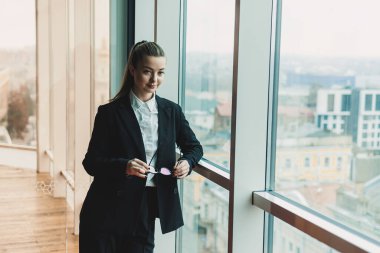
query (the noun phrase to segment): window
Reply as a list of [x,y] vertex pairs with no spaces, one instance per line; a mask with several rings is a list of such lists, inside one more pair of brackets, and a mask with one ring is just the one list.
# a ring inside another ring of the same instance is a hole
[[23,1],[22,4],[16,1],[1,1],[0,20],[0,29],[1,33],[0,48],[0,143],[36,146],[36,46],[36,20],[35,1]]
[[324,165],[325,167],[329,167],[330,165],[330,158],[326,157],[324,159]]
[[310,158],[308,157],[306,157],[304,161],[304,167],[309,168],[310,166]]
[[342,157],[337,157],[337,168],[338,170],[342,169]]
[[97,107],[102,104],[107,103],[110,97],[109,90],[110,92],[109,78],[110,80],[109,69],[110,55],[109,44],[110,40],[109,35],[110,18],[109,15],[110,1],[106,0],[94,0],[94,24],[95,30],[94,28],[93,47],[94,71],[93,69],[94,76],[93,81],[94,79],[94,96],[93,103],[94,101],[93,110],[96,114]]
[[317,120],[317,124],[318,128],[321,127],[321,117],[323,116],[319,115],[318,114]]
[[228,202],[229,192],[223,188],[206,179],[195,172],[194,172],[184,181],[183,192],[183,213],[185,224],[182,230],[181,251],[182,253],[205,252],[227,252],[228,234],[228,210],[229,206]]
[[[230,149],[232,102],[232,85],[234,42],[235,0],[193,0],[184,2],[186,13],[186,31],[184,31],[184,50],[185,60],[182,64],[184,83],[183,81],[180,101],[187,119],[202,144],[204,151],[204,159],[229,173],[230,165]],[[210,180],[194,172],[183,181],[183,212],[185,223],[179,239],[179,247],[181,253],[200,252],[228,252],[229,191],[217,185]]]
[[285,162],[285,167],[286,169],[290,169],[292,166],[292,164],[291,159],[286,159]]
[[[380,156],[376,144],[379,140],[371,138],[373,131],[368,133],[369,128],[379,125],[378,118],[380,107],[379,82],[373,79],[373,75],[380,76],[380,69],[375,61],[380,61],[380,36],[373,33],[380,18],[375,10],[380,8],[380,3],[370,0],[358,1],[314,1],[290,0],[281,2],[281,36],[276,57],[280,59],[277,63],[279,79],[275,89],[280,95],[295,89],[300,92],[307,88],[310,101],[315,103],[307,103],[301,100],[294,101],[299,110],[310,110],[315,119],[310,123],[304,121],[301,113],[295,113],[287,118],[282,115],[282,121],[276,121],[276,148],[275,157],[276,161],[283,161],[289,157],[303,157],[306,152],[312,161],[320,156],[319,164],[310,163],[310,167],[306,167],[307,161],[303,160],[304,166],[297,167],[297,174],[290,175],[285,166],[274,163],[275,183],[274,190],[302,205],[310,207],[354,229],[358,232],[380,241],[378,230],[380,223],[377,218],[379,213],[378,203],[369,192],[380,182],[379,163]],[[320,252],[319,250],[302,248],[309,243],[297,243],[306,240],[303,235],[293,241],[293,251],[300,247],[300,252]],[[297,124],[296,133],[287,131],[282,124],[288,120]],[[273,227],[277,234],[288,234],[287,238],[294,238],[286,232],[280,232],[276,226],[282,226],[275,222]],[[319,128],[317,116],[327,114],[331,115],[326,121],[321,120]],[[280,100],[276,100],[278,112],[287,106]],[[274,252],[284,252],[282,245],[274,245]],[[343,121],[331,121],[334,115],[342,117]],[[322,21],[319,17],[322,11],[325,15]],[[367,184],[367,189],[359,187]],[[325,197],[332,196],[331,200]],[[344,121],[344,126],[339,127]],[[336,113],[336,109],[342,111]]]
[[365,111],[371,111],[372,109],[372,94],[369,94],[365,95]]
[[[302,253],[302,252],[306,253],[311,252],[337,252],[326,245],[311,237],[303,233],[297,229],[280,220],[276,218],[274,220],[274,228],[273,249],[273,253],[295,252],[293,250],[294,246],[297,253]],[[285,235],[288,242],[288,249],[286,249],[285,238],[280,239],[278,236]]]
[[341,110],[344,111],[350,111],[351,109],[351,95],[342,95],[341,106]]
[[334,94],[329,94],[328,97],[327,104],[328,102],[327,106],[327,110],[331,112],[332,111],[334,111],[334,96],[335,98]]
[[215,0],[193,0],[187,2],[186,58],[186,63],[183,65],[185,78],[184,95],[182,98],[183,107],[187,118],[204,148],[204,158],[217,164],[226,170],[229,170],[230,156],[231,119],[232,101],[233,46],[234,38],[234,28],[235,0],[225,0],[221,1]]

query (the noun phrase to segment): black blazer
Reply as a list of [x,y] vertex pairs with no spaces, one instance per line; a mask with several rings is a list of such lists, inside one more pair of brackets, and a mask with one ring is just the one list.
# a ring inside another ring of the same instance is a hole
[[[88,150],[83,161],[84,169],[94,178],[82,207],[80,218],[80,226],[81,230],[103,231],[108,230],[122,234],[133,235],[136,229],[136,223],[146,180],[133,176],[125,176],[125,169],[129,160],[135,158],[146,162],[146,156],[141,131],[137,119],[131,106],[129,96],[125,96],[117,100],[101,106],[98,109]],[[156,95],[156,99],[158,107],[158,146],[156,168],[166,167],[172,169],[176,161],[175,149],[177,144],[183,154],[182,159],[186,159],[190,165],[190,169],[196,165],[203,155],[202,147],[190,127],[179,105]],[[178,193],[177,179],[170,176],[155,174],[158,198],[158,210],[163,234],[175,230],[183,225],[183,220]]]

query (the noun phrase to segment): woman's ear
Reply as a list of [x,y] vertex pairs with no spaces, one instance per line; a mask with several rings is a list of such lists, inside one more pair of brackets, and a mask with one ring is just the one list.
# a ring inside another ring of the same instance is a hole
[[132,65],[130,65],[128,69],[129,69],[129,73],[130,72],[132,76],[134,76],[135,70],[134,66]]

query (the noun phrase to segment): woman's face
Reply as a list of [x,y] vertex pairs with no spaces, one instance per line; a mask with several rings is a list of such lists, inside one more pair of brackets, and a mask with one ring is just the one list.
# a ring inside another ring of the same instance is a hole
[[134,79],[133,91],[140,100],[146,101],[153,97],[154,93],[164,80],[164,74],[166,63],[165,57],[145,56],[141,62],[139,62],[136,68],[132,66],[130,68],[130,72]]

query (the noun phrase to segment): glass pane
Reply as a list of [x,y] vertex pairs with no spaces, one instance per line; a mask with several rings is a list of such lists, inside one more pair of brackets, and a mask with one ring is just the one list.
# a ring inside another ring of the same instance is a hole
[[279,219],[274,218],[273,233],[273,253],[334,253],[339,252],[330,247],[313,238],[299,230],[293,227]]
[[95,7],[94,20],[94,39],[93,43],[94,53],[94,105],[93,110],[95,114],[98,106],[105,103],[109,100],[109,35],[109,0],[95,0],[94,3]]
[[376,111],[380,111],[380,95],[376,95]]
[[[279,74],[279,84],[277,122],[275,189],[289,198],[318,211],[363,233],[380,241],[380,115],[378,98],[380,91],[380,34],[374,32],[380,22],[378,11],[380,3],[372,0],[354,1],[314,1],[289,0],[283,1]],[[319,17],[323,13],[323,20]]]
[[365,97],[365,110],[367,111],[371,111],[372,109],[372,94],[366,94]]
[[193,0],[187,2],[186,58],[186,62],[184,66],[185,72],[185,88],[184,107],[186,116],[204,148],[204,158],[210,160],[229,170],[230,162],[231,109],[232,91],[233,53],[235,0]]
[[14,144],[36,146],[36,34],[36,22],[35,1],[31,0],[8,1],[4,0],[0,0],[0,29],[1,33],[0,46],[0,143]]
[[227,252],[228,242],[228,233],[229,193],[228,191],[203,177],[195,172],[192,172],[192,174],[184,180],[183,201],[183,212],[185,225],[182,229],[181,253],[202,253],[215,252],[220,253]]
[[351,109],[351,95],[342,95],[342,99],[341,108],[342,111],[350,111]]

